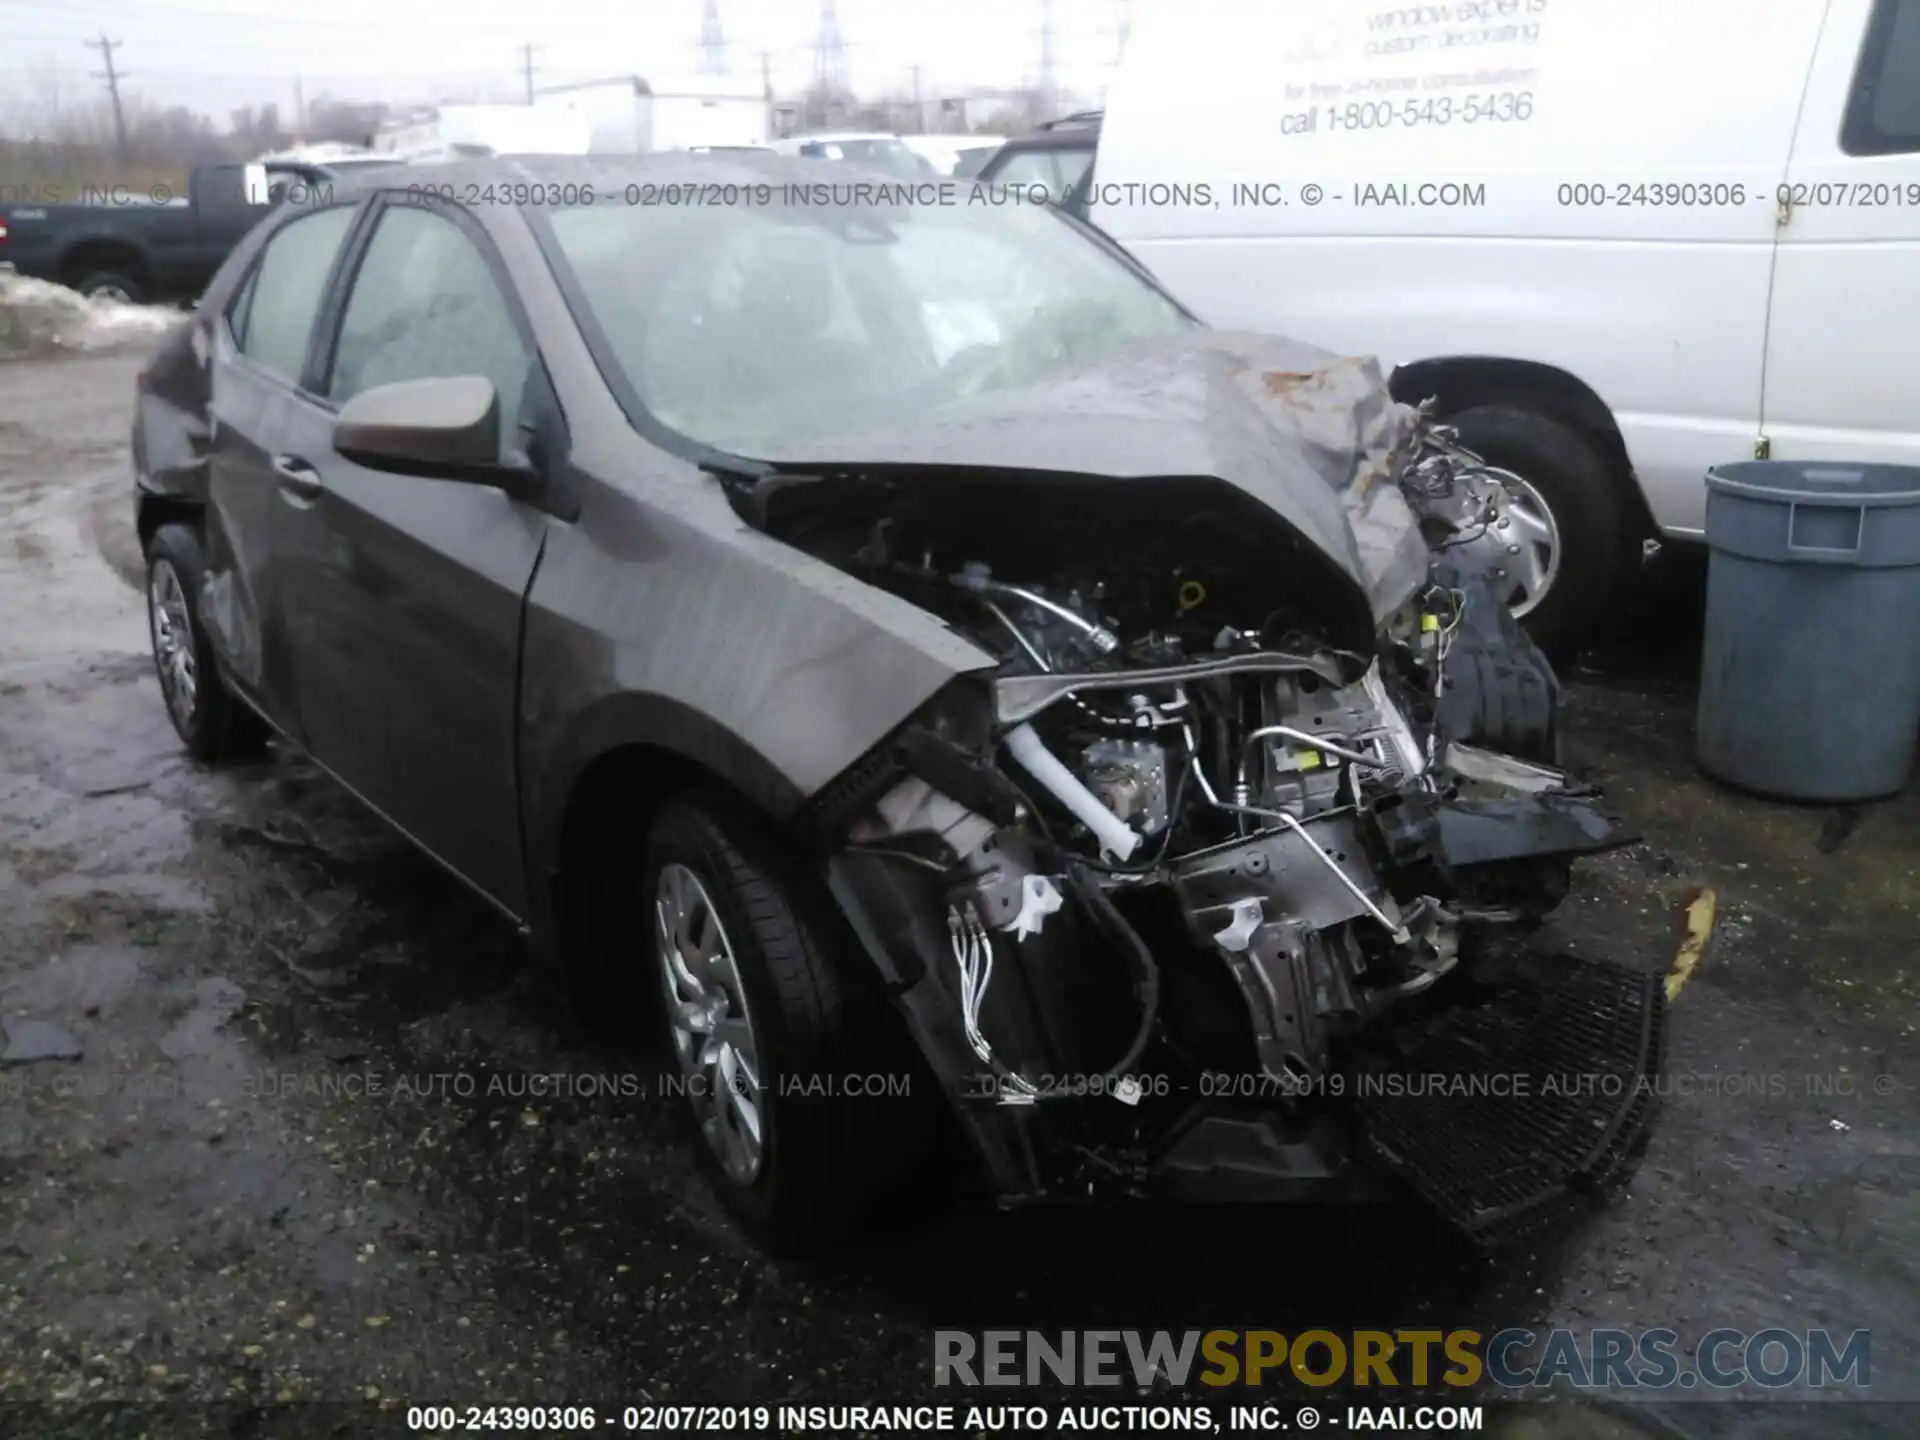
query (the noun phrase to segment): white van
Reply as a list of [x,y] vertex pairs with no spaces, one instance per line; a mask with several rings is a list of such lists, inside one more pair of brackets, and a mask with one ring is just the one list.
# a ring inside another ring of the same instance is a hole
[[1402,400],[1436,397],[1471,447],[1526,480],[1509,523],[1514,600],[1538,633],[1568,639],[1593,619],[1641,538],[1700,536],[1708,466],[1761,456],[1920,463],[1920,0],[1287,0],[1165,0],[1143,7],[1108,100],[1089,213],[1211,324],[1283,333],[1339,351],[1379,354]]

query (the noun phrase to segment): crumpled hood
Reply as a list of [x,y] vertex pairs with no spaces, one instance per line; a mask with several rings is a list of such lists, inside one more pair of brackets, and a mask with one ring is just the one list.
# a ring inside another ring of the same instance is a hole
[[1202,476],[1230,484],[1260,501],[1327,556],[1363,590],[1377,624],[1424,586],[1430,555],[1396,478],[1418,435],[1417,412],[1392,400],[1377,360],[1341,356],[1296,342],[1267,336],[1197,329],[1184,336],[1124,346],[1030,384],[987,392],[893,426],[795,443],[759,457],[791,469],[924,466],[1126,478]]

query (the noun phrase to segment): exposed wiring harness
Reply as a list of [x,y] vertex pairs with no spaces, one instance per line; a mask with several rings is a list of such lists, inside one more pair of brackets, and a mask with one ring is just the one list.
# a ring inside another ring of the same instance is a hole
[[1140,1024],[1125,1054],[1102,1077],[1109,1086],[1122,1081],[1143,1056],[1159,1020],[1160,988],[1160,969],[1145,941],[1081,864],[1070,861],[1066,872],[1069,886],[1109,938],[1131,952],[1140,971],[1135,993],[1141,1012]]
[[[950,939],[959,975],[963,1028],[969,1047],[1002,1084],[1001,1103],[1021,1104],[1082,1093],[1078,1089],[1042,1091],[999,1059],[981,1028],[981,1016],[994,968],[994,938],[970,907],[955,906],[948,911]],[[1139,1063],[1159,1025],[1160,970],[1144,940],[1113,904],[1083,863],[1069,859],[1064,870],[1068,888],[1096,926],[1131,956],[1139,971],[1135,992],[1142,1014],[1136,1031],[1123,1056],[1102,1075],[1097,1086],[1101,1093],[1122,1094],[1132,1068]]]
[[1035,1085],[1000,1061],[980,1027],[981,1013],[992,977],[994,960],[992,937],[972,911],[957,906],[949,909],[949,933],[959,974],[963,1028],[969,1046],[1005,1087],[1002,1093],[1004,1103],[1031,1102],[1041,1097]]

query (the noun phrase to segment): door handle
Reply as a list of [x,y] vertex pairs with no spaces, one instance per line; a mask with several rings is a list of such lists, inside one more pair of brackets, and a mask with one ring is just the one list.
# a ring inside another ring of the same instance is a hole
[[319,472],[308,462],[296,456],[280,455],[273,458],[272,467],[282,491],[300,500],[315,500],[321,495],[323,488]]

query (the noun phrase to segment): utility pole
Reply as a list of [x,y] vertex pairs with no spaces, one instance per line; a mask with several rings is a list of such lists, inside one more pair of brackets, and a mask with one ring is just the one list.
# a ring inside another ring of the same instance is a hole
[[302,81],[297,75],[293,82],[293,87],[296,143],[305,144],[306,114]]
[[767,138],[773,138],[774,130],[774,94],[771,77],[771,52],[763,49],[760,53],[760,64],[765,115],[765,129]]
[[727,74],[726,46],[718,8],[718,0],[704,0],[699,56],[701,74],[717,76]]
[[924,133],[926,129],[922,99],[921,66],[916,64],[911,67],[913,112],[914,119],[913,126],[915,133]]
[[521,46],[526,103],[531,106],[534,102],[534,78],[535,68],[533,60],[535,47],[530,43]]
[[118,86],[120,80],[126,78],[125,74],[116,72],[112,53],[122,42],[109,40],[104,31],[97,41],[81,42],[88,48],[98,49],[102,55],[104,67],[103,72],[93,72],[93,78],[104,79],[107,85],[113,109],[117,146],[120,160],[124,163],[128,160],[129,147],[122,101]]
[[1053,0],[1041,0],[1040,102],[1046,119],[1054,119],[1055,103],[1055,62],[1054,41],[1055,37]]

